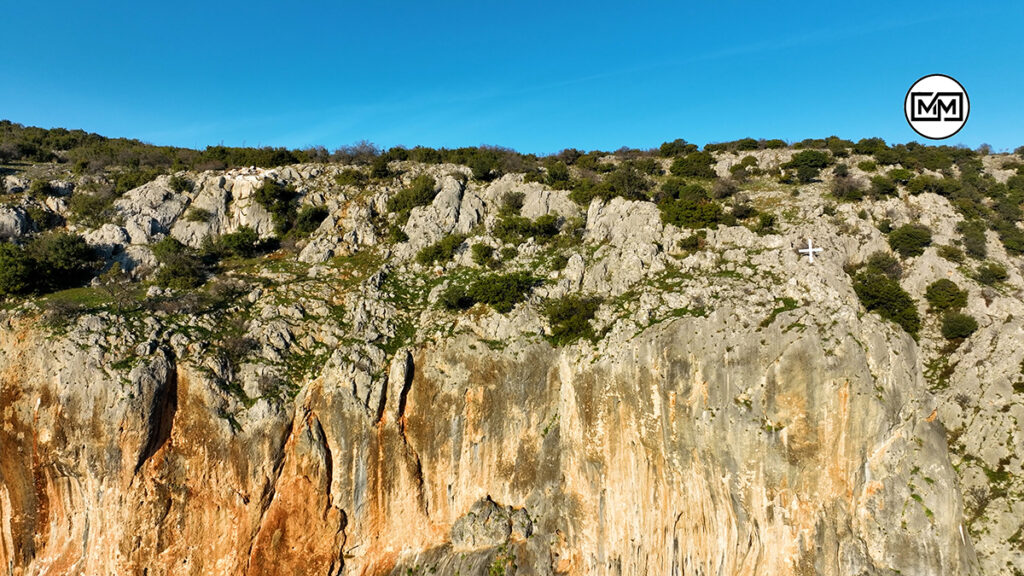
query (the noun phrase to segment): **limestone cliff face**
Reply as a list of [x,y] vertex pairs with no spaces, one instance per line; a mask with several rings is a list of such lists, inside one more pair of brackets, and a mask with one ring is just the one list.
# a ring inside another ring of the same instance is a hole
[[[347,383],[325,374],[279,410],[251,408],[237,424],[223,418],[222,392],[202,372],[181,363],[164,347],[148,351],[126,378],[111,377],[98,355],[16,323],[1,331],[3,402],[2,564],[13,574],[376,574],[426,570],[447,574],[483,573],[504,561],[523,574],[808,574],[963,574],[976,569],[971,544],[963,535],[961,504],[942,429],[926,396],[914,343],[869,320],[842,327],[843,338],[829,339],[817,331],[745,330],[727,309],[703,318],[684,318],[657,326],[605,353],[554,350],[542,342],[495,351],[469,335],[395,354],[379,410],[367,410]],[[486,498],[497,504],[498,531],[463,520],[468,535],[453,539],[453,526]],[[513,532],[510,511],[522,509],[529,527]]]
[[[175,194],[162,179],[130,192],[117,205],[125,223],[90,231],[89,241],[141,270],[153,262],[149,242],[169,234],[192,246],[245,225],[267,236],[273,221],[250,197],[261,180],[269,177],[295,185],[304,203],[325,207],[329,215],[311,238],[256,263],[241,263],[192,293],[151,289],[141,301],[79,309],[62,316],[33,301],[0,312],[0,575],[502,574],[605,574],[880,575],[1009,573],[1024,561],[1020,549],[1019,381],[1023,281],[1013,260],[992,243],[993,258],[1009,266],[1000,292],[979,286],[964,268],[937,256],[935,246],[904,262],[903,286],[920,301],[929,283],[947,276],[969,290],[968,309],[981,328],[957,348],[938,340],[935,320],[927,321],[919,341],[861,307],[844,267],[888,247],[875,221],[928,223],[937,245],[953,242],[957,217],[947,201],[931,193],[825,209],[819,184],[794,192],[765,179],[749,200],[780,217],[776,231],[758,234],[743,226],[722,226],[682,249],[691,232],[663,223],[653,202],[596,199],[583,210],[561,192],[511,174],[486,185],[466,181],[464,167],[409,165],[397,179],[362,190],[332,188],[334,166],[196,174],[194,190]],[[445,289],[460,281],[493,273],[470,256],[473,242],[510,250],[501,270],[530,272],[543,280],[505,314],[484,305],[454,312],[438,304]],[[592,325],[597,337],[554,347],[545,305],[568,294],[601,298]],[[496,230],[502,198],[522,191],[522,217],[555,216],[572,241],[544,243],[529,237],[512,246]],[[401,221],[385,215],[388,198],[424,171],[436,177],[436,198]],[[419,250],[451,234],[467,235],[449,263],[418,263]],[[810,236],[827,251],[810,267],[793,250]],[[193,207],[211,215],[205,222],[183,217]]]

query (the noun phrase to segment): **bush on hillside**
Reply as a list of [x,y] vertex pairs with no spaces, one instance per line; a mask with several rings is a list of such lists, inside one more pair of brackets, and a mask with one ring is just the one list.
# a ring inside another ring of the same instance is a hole
[[10,242],[0,242],[0,297],[6,297],[25,294],[31,291],[34,287],[33,264],[23,248]]
[[261,186],[256,190],[253,197],[256,202],[270,213],[274,223],[276,233],[280,236],[284,236],[294,225],[298,201],[298,195],[293,186],[281,184],[273,180],[265,180]]
[[68,204],[72,221],[90,228],[97,228],[111,221],[114,213],[113,204],[115,197],[104,193],[93,194],[82,192],[72,194]]
[[370,169],[370,177],[377,180],[381,180],[389,178],[393,176],[393,172],[391,171],[387,157],[382,155],[373,159]]
[[443,238],[439,241],[420,250],[417,256],[417,261],[421,264],[427,266],[440,262],[442,264],[450,261],[454,256],[456,251],[463,243],[467,237],[461,234],[451,234]]
[[711,179],[717,176],[713,167],[715,160],[712,153],[706,152],[692,152],[683,157],[676,158],[670,167],[670,171],[674,176]]
[[866,269],[880,273],[894,280],[900,280],[903,271],[899,260],[890,253],[883,251],[876,251],[869,256],[865,263]]
[[958,285],[951,280],[943,278],[932,283],[926,289],[925,297],[929,304],[931,309],[939,312],[951,310],[958,310],[964,307],[967,303],[967,292],[960,289]]
[[663,223],[690,228],[704,228],[716,225],[722,220],[724,212],[721,205],[710,198],[706,191],[699,185],[692,184],[688,185],[679,178],[671,178],[662,185],[658,203]]
[[960,248],[950,245],[941,245],[937,247],[937,254],[941,257],[951,262],[958,263],[963,263],[965,260],[965,254]]
[[338,173],[335,177],[335,183],[340,186],[364,186],[368,180],[368,178],[366,174],[360,170],[352,168],[347,168]]
[[307,237],[319,228],[328,215],[328,211],[325,207],[319,206],[306,205],[296,214],[294,226],[292,230],[293,234],[301,238]]
[[958,312],[948,312],[942,317],[941,332],[944,338],[948,340],[958,340],[967,338],[973,334],[978,328],[978,323],[972,316]]
[[664,157],[675,157],[687,155],[697,151],[698,147],[695,145],[689,143],[682,139],[677,139],[671,142],[666,142],[661,145],[659,149],[660,155]]
[[193,188],[193,184],[192,181],[182,176],[176,175],[172,175],[168,182],[169,187],[174,191],[178,193],[191,192]]
[[157,285],[165,288],[186,289],[195,288],[203,283],[205,276],[205,268],[202,261],[193,249],[184,245],[169,235],[152,246],[153,255],[160,264],[154,279]]
[[260,240],[259,236],[255,230],[248,226],[242,226],[236,232],[222,235],[219,241],[220,247],[226,252],[230,254],[242,257],[252,257],[258,250],[258,245]]
[[431,175],[424,174],[415,178],[408,187],[398,192],[388,200],[387,207],[388,211],[399,215],[401,220],[405,220],[413,207],[429,205],[439,192],[435,179]]
[[26,252],[32,263],[34,290],[42,292],[50,292],[83,285],[89,281],[98,270],[99,263],[96,253],[80,235],[51,231],[34,237],[26,246]]
[[494,257],[495,248],[489,245],[481,243],[476,243],[471,246],[471,253],[474,263],[481,266],[491,266],[495,262]]
[[876,312],[885,319],[892,321],[899,325],[908,333],[915,337],[920,328],[920,319],[913,298],[900,286],[899,282],[877,271],[865,268],[854,276],[854,289],[860,300],[867,310]]
[[964,249],[967,255],[978,260],[982,260],[987,257],[987,240],[985,232],[986,227],[985,224],[979,221],[964,221],[957,224],[957,229],[962,235],[962,240]]
[[517,272],[503,275],[497,274],[484,276],[479,278],[467,286],[457,283],[453,283],[440,295],[439,302],[443,307],[452,310],[462,310],[467,309],[478,303],[487,304],[500,313],[509,313],[515,305],[523,301],[531,289],[538,284],[539,280],[526,272]]
[[547,214],[532,221],[524,217],[511,215],[500,218],[493,227],[492,232],[495,238],[506,244],[518,244],[527,238],[532,237],[540,243],[545,243],[559,234],[558,217],[553,214]]
[[513,216],[519,216],[525,200],[525,193],[520,191],[511,191],[506,193],[502,196],[498,214],[503,218]]
[[560,161],[554,161],[547,165],[547,172],[545,180],[548,185],[556,189],[568,189],[570,184],[571,178],[570,172],[566,164]]
[[903,258],[922,255],[925,248],[931,244],[932,240],[931,230],[926,226],[918,224],[906,224],[891,231],[888,236],[888,241],[892,249],[899,253]]
[[985,262],[976,268],[975,276],[976,280],[987,285],[994,285],[1004,281],[1009,278],[1008,272],[1004,266],[995,262]]
[[596,336],[591,323],[601,303],[600,299],[594,298],[586,298],[575,295],[570,295],[550,302],[544,308],[544,313],[549,323],[551,330],[548,340],[555,346],[562,346],[576,341],[582,338],[594,340]]
[[887,196],[898,196],[898,190],[895,182],[886,176],[879,175],[871,178],[871,183],[869,191],[871,196],[877,198]]

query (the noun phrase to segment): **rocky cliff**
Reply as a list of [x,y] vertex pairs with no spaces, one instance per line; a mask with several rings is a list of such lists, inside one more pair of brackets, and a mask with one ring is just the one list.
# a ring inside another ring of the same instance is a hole
[[[490,183],[473,182],[462,166],[396,163],[397,178],[365,186],[337,185],[335,165],[193,173],[193,189],[176,193],[164,177],[128,193],[117,203],[118,222],[82,231],[92,244],[140,275],[156,264],[150,245],[168,234],[192,248],[247,225],[265,238],[274,234],[273,216],[251,198],[268,178],[293,185],[304,204],[326,207],[328,215],[310,239],[224,268],[197,291],[163,289],[67,308],[46,299],[8,305],[0,324],[0,563],[6,574],[1011,574],[1024,568],[1020,495],[1024,314],[1019,263],[990,231],[990,258],[1007,265],[1008,275],[996,288],[978,282],[970,265],[938,256],[940,246],[956,243],[961,216],[946,198],[930,192],[834,205],[823,182],[794,187],[765,178],[743,192],[750,203],[777,218],[770,230],[724,224],[701,235],[665,222],[654,202],[597,198],[580,207],[566,193],[512,174]],[[918,339],[861,306],[849,268],[890,247],[878,223],[930,225],[934,245],[902,261],[902,282],[926,320]],[[534,284],[505,312],[492,305],[443,306],[452,286],[497,279],[468,249],[475,243],[507,250],[501,270],[532,273]],[[927,286],[944,277],[965,288],[979,330],[953,347],[943,338],[923,296]],[[578,295],[593,299],[592,338],[556,339],[550,303]],[[516,215],[532,221],[551,214],[568,240],[527,235],[511,242],[499,232],[509,193],[521,193]],[[434,199],[397,219],[388,202],[423,172],[435,179]],[[461,234],[451,259],[431,262],[416,255],[452,234]],[[812,266],[795,251],[808,237],[825,249]],[[790,150],[757,154],[763,167],[785,161]],[[716,168],[724,175],[738,157],[721,154]],[[205,219],[185,217],[199,207]]]

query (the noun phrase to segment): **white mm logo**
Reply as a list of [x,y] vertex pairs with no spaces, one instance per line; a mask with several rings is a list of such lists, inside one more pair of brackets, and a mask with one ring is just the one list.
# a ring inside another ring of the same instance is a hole
[[951,137],[962,129],[969,116],[970,104],[966,90],[958,81],[949,76],[941,74],[932,74],[919,79],[909,89],[905,98],[905,117],[912,128],[920,135],[930,139],[943,139]]

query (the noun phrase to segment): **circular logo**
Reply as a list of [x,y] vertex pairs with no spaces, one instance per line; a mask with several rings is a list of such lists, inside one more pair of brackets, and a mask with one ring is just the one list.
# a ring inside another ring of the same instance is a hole
[[923,137],[936,140],[948,138],[958,133],[967,121],[970,109],[969,99],[966,91],[962,85],[952,77],[941,74],[932,74],[920,78],[909,89],[905,98],[905,116],[911,127]]

